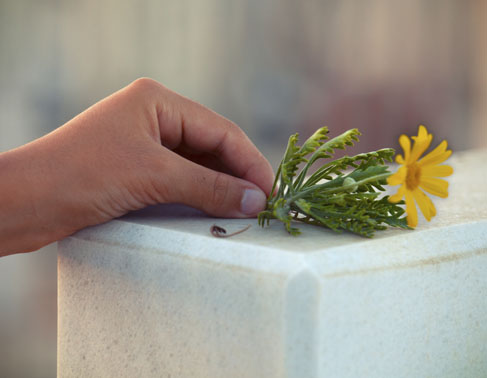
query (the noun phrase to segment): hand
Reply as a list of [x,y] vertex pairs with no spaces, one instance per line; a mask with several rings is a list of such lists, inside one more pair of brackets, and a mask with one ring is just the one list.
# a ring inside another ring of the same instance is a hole
[[0,188],[0,195],[7,201],[0,200],[2,214],[12,213],[12,219],[7,226],[0,229],[0,255],[37,249],[87,226],[98,224],[145,206],[158,203],[183,203],[200,209],[211,215],[222,217],[252,217],[265,208],[265,199],[272,187],[273,174],[271,166],[240,128],[233,123],[201,105],[179,95],[150,79],[139,79],[128,86],[94,105],[55,131],[29,144],[0,155],[0,171],[12,173],[9,184]]

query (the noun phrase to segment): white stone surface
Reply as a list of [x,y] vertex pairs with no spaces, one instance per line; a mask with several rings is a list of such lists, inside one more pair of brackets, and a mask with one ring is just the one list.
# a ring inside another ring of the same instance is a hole
[[[487,150],[456,154],[448,199],[435,201],[439,214],[431,223],[421,222],[416,231],[390,230],[379,232],[373,240],[302,225],[303,234],[298,237],[289,236],[277,221],[265,229],[258,228],[256,220],[211,219],[192,209],[171,205],[150,208],[100,226],[86,229],[59,243],[58,377],[243,377],[247,378],[388,377],[487,377],[487,186],[486,173]],[[213,222],[232,231],[251,223],[251,230],[229,239],[214,238],[208,231]]]

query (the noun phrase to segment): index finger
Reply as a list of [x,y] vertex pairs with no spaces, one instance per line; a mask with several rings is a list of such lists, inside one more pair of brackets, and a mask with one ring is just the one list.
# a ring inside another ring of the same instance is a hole
[[162,144],[171,149],[175,148],[181,145],[198,152],[210,153],[218,157],[236,176],[256,184],[268,195],[271,190],[274,176],[272,168],[269,162],[238,126],[234,123],[204,106],[163,87],[165,92],[157,106],[159,127]]

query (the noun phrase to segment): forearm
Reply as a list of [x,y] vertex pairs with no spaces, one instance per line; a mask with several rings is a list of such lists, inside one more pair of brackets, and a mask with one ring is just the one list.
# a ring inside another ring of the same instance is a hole
[[[45,194],[49,192],[49,183],[51,178],[40,150],[39,140],[27,145],[0,154],[0,256],[16,253],[34,251],[56,240],[59,231],[50,218],[42,215],[52,198]],[[52,208],[50,212],[53,218],[58,209]]]
[[[117,194],[124,191],[122,180],[117,180],[110,176],[124,170],[116,162],[119,157],[115,154],[109,154],[110,159],[99,154],[108,149],[106,144],[95,143],[103,131],[94,129],[96,121],[82,114],[53,132],[26,145],[0,154],[0,257],[16,253],[29,252],[61,239],[85,227],[98,224],[124,214],[128,210],[142,208],[147,203],[138,203],[127,209],[121,209],[120,202],[116,200]],[[107,141],[112,136],[106,135]],[[130,175],[124,174],[122,178]]]
[[85,227],[102,223],[151,204],[177,202],[198,208],[211,215],[229,217],[252,217],[265,208],[266,196],[271,190],[273,174],[269,163],[238,126],[208,109],[171,91],[151,79],[140,79],[99,102],[51,133],[29,144],[0,155],[0,256],[16,253],[32,251],[69,235]]

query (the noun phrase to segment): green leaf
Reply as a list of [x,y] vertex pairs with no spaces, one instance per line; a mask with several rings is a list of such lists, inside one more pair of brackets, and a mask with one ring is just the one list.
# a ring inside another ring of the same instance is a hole
[[[345,230],[366,237],[372,237],[376,231],[392,227],[408,228],[402,202],[395,204],[389,202],[387,196],[381,196],[387,177],[391,175],[385,163],[392,160],[395,151],[389,148],[330,160],[337,149],[344,149],[358,141],[359,131],[355,128],[327,141],[328,128],[322,127],[306,140],[302,147],[297,146],[298,134],[294,134],[290,138],[283,158],[278,168],[272,194],[278,185],[277,194],[269,197],[266,210],[260,213],[258,217],[259,224],[263,226],[272,219],[276,219],[285,224],[285,228],[292,236],[300,233],[298,228],[292,226],[293,222],[301,222],[331,229],[338,232]],[[323,164],[307,179],[307,172],[314,163],[324,160]],[[305,158],[311,154],[310,159]]]

